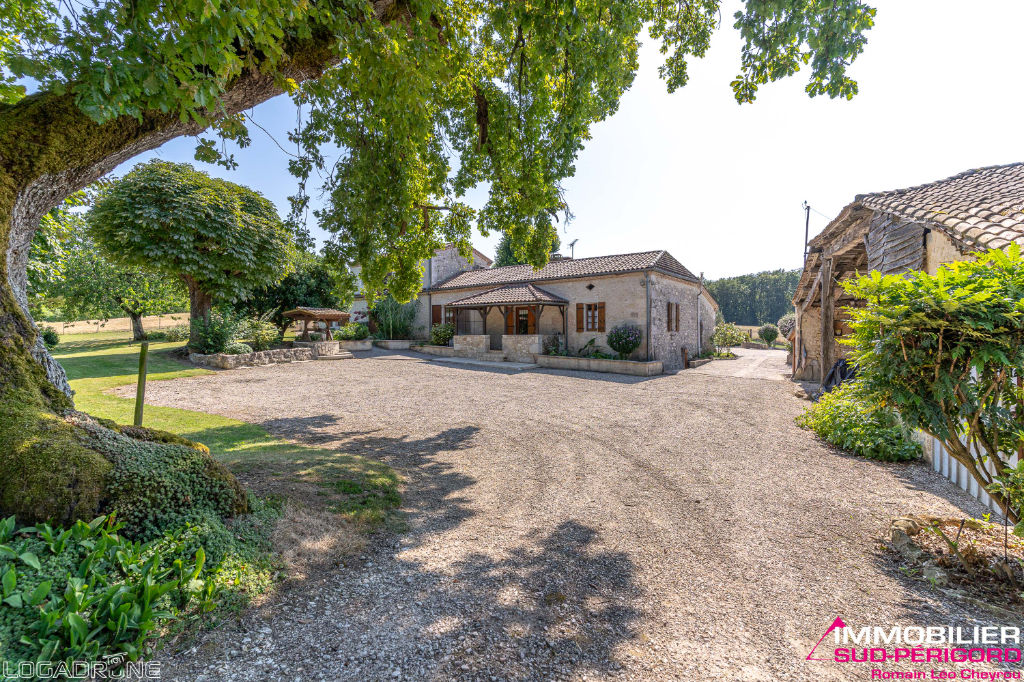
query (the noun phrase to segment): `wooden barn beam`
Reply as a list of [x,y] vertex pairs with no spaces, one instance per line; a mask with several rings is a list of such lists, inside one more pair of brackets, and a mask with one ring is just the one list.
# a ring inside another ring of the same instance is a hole
[[832,267],[832,259],[826,258],[823,262],[821,272],[821,294],[822,298],[821,309],[821,376],[822,382],[834,361],[834,301]]

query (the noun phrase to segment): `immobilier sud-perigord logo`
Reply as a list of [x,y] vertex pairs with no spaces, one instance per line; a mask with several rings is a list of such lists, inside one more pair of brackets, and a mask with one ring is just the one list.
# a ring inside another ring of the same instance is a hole
[[[841,617],[837,617],[806,656],[807,661],[828,661],[843,664],[886,664],[905,670],[883,670],[872,666],[870,679],[897,680],[909,679],[966,680],[1003,680],[1022,679],[1022,654],[1019,628],[994,626],[968,628],[948,626],[869,626],[856,629],[847,625]],[[974,666],[985,666],[984,671]]]

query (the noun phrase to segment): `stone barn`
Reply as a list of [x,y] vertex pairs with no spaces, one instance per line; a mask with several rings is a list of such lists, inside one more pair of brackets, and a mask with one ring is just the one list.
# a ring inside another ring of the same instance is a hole
[[919,270],[934,274],[941,264],[971,258],[980,251],[1006,247],[1012,243],[1024,245],[1024,164],[1016,163],[967,171],[943,180],[911,188],[859,195],[809,243],[804,269],[793,300],[797,320],[792,358],[794,379],[817,381],[849,350],[839,342],[850,331],[842,308],[857,305],[838,284],[846,279],[875,270],[885,275]]

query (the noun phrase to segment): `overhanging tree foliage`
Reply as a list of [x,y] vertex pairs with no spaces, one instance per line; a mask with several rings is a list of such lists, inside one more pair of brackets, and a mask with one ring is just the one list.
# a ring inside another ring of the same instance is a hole
[[[517,254],[513,249],[511,237],[507,233],[503,233],[496,245],[495,256],[493,263],[493,267],[499,267],[525,264],[529,262],[526,254]],[[560,238],[555,234],[549,248],[549,253],[556,253],[560,248]]]
[[[214,300],[230,304],[243,299],[255,288],[276,282],[284,274],[292,256],[293,242],[271,202],[251,189],[210,176],[187,165],[154,161],[139,166],[101,192],[89,216],[90,233],[110,260],[128,267],[144,268],[180,279],[188,289],[191,320],[208,322]],[[198,342],[198,327],[193,323],[191,343]]]
[[[573,174],[575,159],[593,124],[612,114],[635,74],[641,29],[646,23],[668,56],[661,73],[672,90],[687,83],[687,59],[704,54],[720,18],[718,0],[561,0],[496,3],[474,0],[318,0],[284,5],[266,0],[97,1],[70,5],[52,0],[23,0],[0,5],[0,241],[6,250],[0,264],[0,449],[27,471],[92,457],[53,416],[72,406],[65,373],[46,351],[28,312],[26,259],[41,218],[65,199],[125,161],[177,137],[205,131],[245,146],[249,109],[286,91],[303,105],[303,122],[294,136],[303,151],[290,167],[301,180],[322,174],[328,199],[320,222],[335,234],[329,253],[342,262],[359,262],[369,297],[386,288],[401,299],[409,299],[420,285],[419,262],[448,241],[470,255],[469,227],[474,217],[483,230],[501,229],[526,249],[534,266],[543,264],[557,213],[568,217],[560,182]],[[752,101],[758,86],[809,66],[809,94],[850,97],[858,89],[845,70],[861,51],[875,11],[858,0],[782,3],[747,0],[735,21],[744,39],[741,72],[733,85],[738,102]],[[461,200],[467,190],[482,181],[490,184],[489,201],[478,215]],[[210,138],[199,141],[199,158],[231,165],[233,160]],[[320,154],[321,145],[339,146],[342,155],[331,160]],[[304,186],[295,200],[295,222],[306,208]],[[58,455],[57,437],[71,449]],[[26,82],[39,89],[25,97]]]
[[906,423],[936,437],[955,460],[959,461],[982,487],[990,489],[994,500],[1013,522],[1019,521],[1021,499],[1011,499],[996,480],[1017,484],[1010,461],[1024,440],[1024,394],[1016,382],[1024,367],[1024,261],[1016,244],[1007,253],[993,251],[973,262],[960,262],[941,266],[935,276],[920,272],[882,277],[877,272],[843,284],[847,290],[865,301],[865,307],[850,307],[852,335],[847,343],[853,347],[852,358],[859,370],[858,382],[883,405],[897,408]]

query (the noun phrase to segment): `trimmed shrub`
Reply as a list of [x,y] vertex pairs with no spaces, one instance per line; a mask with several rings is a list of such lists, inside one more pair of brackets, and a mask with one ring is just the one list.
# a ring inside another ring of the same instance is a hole
[[370,334],[367,325],[356,322],[350,322],[340,328],[336,334],[334,334],[335,338],[341,340],[362,340],[368,338]]
[[787,339],[791,332],[795,329],[796,323],[796,318],[795,313],[790,312],[780,318],[776,323],[779,331],[780,336],[784,339]]
[[911,460],[921,456],[921,446],[910,437],[910,430],[900,420],[895,410],[875,405],[865,394],[856,381],[845,383],[825,394],[803,414],[796,418],[798,425],[812,430],[819,437],[836,446],[867,458],[893,462]]
[[60,341],[59,335],[53,327],[45,326],[40,332],[45,345],[48,349],[52,349],[58,345]]
[[171,327],[164,331],[165,337],[168,342],[179,342],[188,341],[190,334],[190,330],[188,325],[180,324]]
[[315,342],[324,341],[324,334],[320,332],[310,332],[308,335],[310,341]]
[[780,329],[774,324],[770,323],[766,323],[759,328],[758,333],[759,338],[770,346],[774,344],[775,340],[779,337]]
[[453,323],[440,323],[432,325],[430,332],[431,345],[446,346],[450,342],[454,335],[455,329]]
[[630,354],[634,352],[641,345],[643,338],[643,332],[639,325],[627,322],[612,327],[607,336],[607,340],[608,346],[618,354],[618,359],[623,360],[627,360]]
[[244,343],[236,341],[232,341],[226,345],[222,352],[226,354],[235,355],[248,354],[253,352],[253,348],[250,346]]

